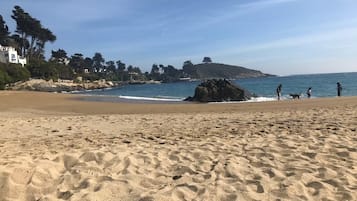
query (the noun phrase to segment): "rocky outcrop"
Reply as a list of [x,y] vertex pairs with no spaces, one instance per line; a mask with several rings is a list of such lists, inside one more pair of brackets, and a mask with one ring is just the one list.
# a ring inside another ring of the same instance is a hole
[[11,86],[10,86],[6,89],[15,90],[26,90],[33,91],[54,92],[64,92],[75,91],[88,90],[101,89],[108,88],[116,86],[116,85],[109,81],[101,80],[96,81],[92,82],[82,82],[78,83],[68,80],[60,80],[57,82],[55,82],[51,80],[48,81],[40,79],[32,79],[28,81],[16,83]]
[[207,102],[213,102],[234,101],[244,101],[248,100],[252,97],[251,93],[231,83],[230,81],[222,79],[216,80],[218,79],[211,79],[213,80],[208,80],[198,85],[195,90],[195,93],[193,97],[189,97],[185,99],[186,101]]

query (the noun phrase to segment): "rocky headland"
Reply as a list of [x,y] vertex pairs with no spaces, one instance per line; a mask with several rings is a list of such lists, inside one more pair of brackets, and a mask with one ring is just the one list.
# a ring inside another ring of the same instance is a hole
[[53,92],[65,92],[76,91],[89,90],[102,89],[114,87],[121,85],[119,83],[115,83],[111,81],[101,80],[99,80],[91,82],[75,82],[71,80],[59,80],[55,82],[55,81],[51,80],[47,81],[42,79],[30,79],[30,80],[23,82],[18,82],[11,85],[6,88],[9,90],[25,90],[30,91]]

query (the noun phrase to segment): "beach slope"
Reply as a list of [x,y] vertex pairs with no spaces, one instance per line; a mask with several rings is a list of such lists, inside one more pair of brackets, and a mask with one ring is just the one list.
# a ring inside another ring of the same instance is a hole
[[26,92],[14,92],[2,91],[0,97],[0,200],[126,200],[140,201],[219,200],[357,200],[357,97],[350,97],[256,103],[215,104],[146,104],[91,102],[79,101],[80,97],[74,95]]

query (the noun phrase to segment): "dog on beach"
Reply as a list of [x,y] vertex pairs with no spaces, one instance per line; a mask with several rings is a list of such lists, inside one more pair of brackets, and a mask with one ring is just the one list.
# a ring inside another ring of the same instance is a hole
[[301,94],[288,94],[294,99],[300,99]]

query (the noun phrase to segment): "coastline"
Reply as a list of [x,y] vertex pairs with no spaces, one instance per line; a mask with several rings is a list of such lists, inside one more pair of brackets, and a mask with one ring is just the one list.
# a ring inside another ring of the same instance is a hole
[[160,200],[170,201],[193,200],[207,201],[230,200],[356,200],[357,168],[357,140],[355,135],[357,131],[357,97],[323,98],[249,103],[201,104],[192,103],[182,104],[155,104],[141,103],[81,101],[79,95],[38,92],[0,91],[0,200]]
[[297,100],[271,101],[255,102],[236,102],[231,103],[227,102],[222,104],[211,104],[188,102],[173,103],[164,101],[157,104],[152,104],[149,102],[116,101],[84,101],[85,96],[74,94],[51,93],[45,92],[15,91],[1,91],[0,96],[1,100],[0,105],[0,110],[3,112],[7,111],[36,110],[41,111],[44,113],[48,112],[62,114],[60,113],[81,114],[126,114],[175,113],[193,113],[226,112],[230,113],[239,112],[274,112],[294,110],[302,110],[318,108],[334,108],[343,105],[348,105],[357,106],[357,97],[352,96],[350,97],[320,98]]

